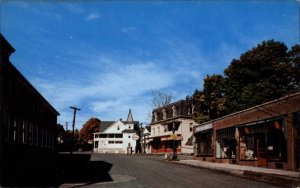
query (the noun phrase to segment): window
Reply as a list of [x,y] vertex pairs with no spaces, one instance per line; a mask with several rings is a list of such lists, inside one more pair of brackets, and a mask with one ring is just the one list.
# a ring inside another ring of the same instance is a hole
[[96,141],[95,142],[94,148],[98,148],[98,143],[100,142]]
[[99,138],[107,138],[107,134],[101,134],[100,133]]
[[117,130],[120,130],[120,127],[118,125]]
[[154,121],[158,121],[158,113],[156,112],[154,112]]
[[266,121],[262,123],[247,126],[239,128],[239,138],[240,160],[251,160],[266,159],[269,161],[287,161],[287,143],[285,135],[285,128],[284,119],[278,119],[271,121]]
[[167,120],[167,110],[164,109],[162,110],[163,116],[164,121],[166,118]]
[[211,156],[212,154],[212,132],[213,131],[209,130],[196,135],[196,144],[197,156]]
[[216,132],[216,158],[235,158],[236,154],[236,146],[237,142],[235,138],[235,128],[233,127],[234,128],[230,128],[218,130]]
[[115,141],[108,141],[108,144],[114,144]]
[[190,123],[190,132],[194,131],[193,130],[193,123]]
[[172,106],[173,113],[173,117],[177,116],[177,108],[174,106]]
[[98,138],[100,136],[97,134],[95,134],[95,138]]
[[122,144],[124,142],[120,141],[115,141],[116,144]]
[[110,138],[114,138],[114,134],[108,134],[109,139]]
[[115,134],[115,138],[123,138],[123,134]]

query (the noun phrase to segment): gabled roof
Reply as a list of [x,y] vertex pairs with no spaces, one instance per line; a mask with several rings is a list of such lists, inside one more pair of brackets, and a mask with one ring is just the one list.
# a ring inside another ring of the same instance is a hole
[[114,121],[102,121],[100,127],[99,132],[103,132],[107,129],[114,123],[116,122]]

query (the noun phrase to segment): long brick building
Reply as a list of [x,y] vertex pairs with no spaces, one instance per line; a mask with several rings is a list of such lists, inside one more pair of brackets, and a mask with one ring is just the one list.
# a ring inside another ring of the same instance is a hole
[[245,110],[234,113],[218,119],[201,124],[194,128],[195,144],[195,159],[225,163],[229,163],[241,165],[254,166],[295,171],[299,170],[300,160],[300,111],[300,92],[298,92]]

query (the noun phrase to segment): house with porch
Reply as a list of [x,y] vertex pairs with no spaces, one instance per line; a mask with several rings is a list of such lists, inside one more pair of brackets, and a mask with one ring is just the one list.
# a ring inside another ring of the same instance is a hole
[[94,145],[93,150],[96,153],[132,153],[137,151],[138,150],[137,145],[137,140],[139,139],[136,133],[138,131],[139,127],[139,123],[138,121],[134,121],[132,115],[131,110],[129,110],[128,116],[126,122],[121,119],[120,119],[116,121],[102,121],[100,127],[99,131],[98,133],[94,133],[94,137],[93,144]]

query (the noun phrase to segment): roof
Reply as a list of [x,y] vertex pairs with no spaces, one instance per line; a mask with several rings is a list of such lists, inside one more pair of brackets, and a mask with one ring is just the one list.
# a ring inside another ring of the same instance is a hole
[[194,136],[192,134],[191,136],[186,143],[186,145],[193,146],[193,138]]
[[129,109],[128,117],[127,118],[127,122],[133,122],[133,117],[132,116],[131,109]]
[[136,131],[132,129],[126,129],[121,132],[123,133],[136,133]]
[[100,127],[99,132],[103,132],[108,128],[114,123],[116,122],[114,121],[102,121]]
[[[8,64],[7,62],[8,67],[7,71],[10,71],[11,74],[15,75],[15,78],[19,80],[28,90],[30,92],[37,97],[37,98],[44,106],[57,115],[60,115],[58,111],[46,100],[32,84],[28,81],[14,65],[8,60]],[[16,50],[7,42],[7,41],[0,32],[0,49],[1,55],[8,55],[8,56]]]
[[257,105],[243,110],[232,113],[222,117],[220,117],[216,119],[210,120],[197,125],[196,127],[202,126],[206,124],[221,120],[221,119],[225,119],[230,117],[233,116],[246,112],[251,110],[258,109],[260,107],[274,103],[284,100],[289,99],[287,98],[295,97],[299,95],[300,95],[300,92],[295,92],[297,93],[289,94],[287,95],[277,99]]
[[151,132],[151,126],[145,126],[146,129],[150,132]]
[[10,54],[15,52],[15,50],[10,44],[4,37],[0,32],[0,50],[2,55],[10,56]]

